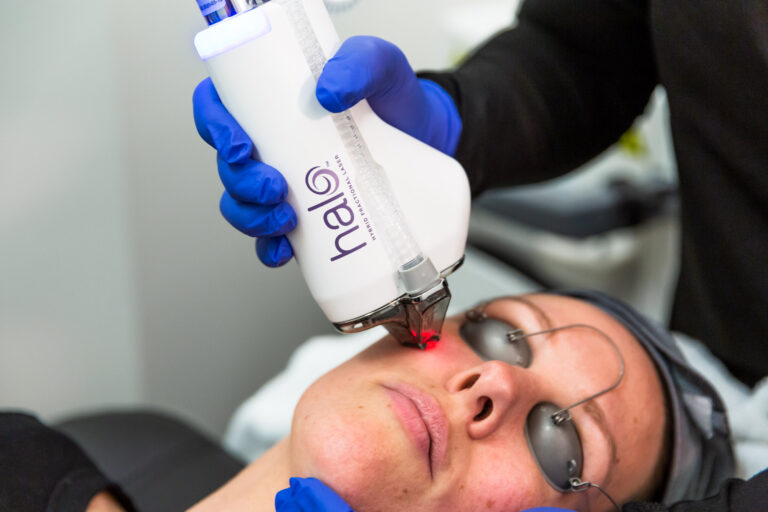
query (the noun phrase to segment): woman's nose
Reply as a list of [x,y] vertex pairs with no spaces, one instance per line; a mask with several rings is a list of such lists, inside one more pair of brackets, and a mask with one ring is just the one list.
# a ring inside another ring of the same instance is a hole
[[519,406],[528,388],[524,374],[525,370],[500,361],[489,361],[456,375],[448,381],[447,388],[458,399],[461,418],[465,422],[468,434],[473,439],[480,439],[493,433],[502,425],[506,424],[505,420],[515,406]]

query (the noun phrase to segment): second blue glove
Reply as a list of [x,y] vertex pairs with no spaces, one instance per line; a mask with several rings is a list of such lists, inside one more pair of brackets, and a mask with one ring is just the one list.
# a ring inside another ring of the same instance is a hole
[[528,509],[527,509],[522,512],[574,512],[573,510],[567,509],[551,507],[536,507],[538,508]]
[[277,493],[275,500],[276,512],[354,512],[350,506],[331,489],[320,481],[314,478],[290,478],[290,487]]

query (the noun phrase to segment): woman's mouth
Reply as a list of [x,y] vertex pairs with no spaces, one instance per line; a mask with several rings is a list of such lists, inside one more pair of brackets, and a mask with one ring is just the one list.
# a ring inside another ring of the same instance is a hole
[[418,449],[422,452],[429,467],[431,476],[438,470],[445,456],[447,445],[448,421],[440,405],[434,397],[416,388],[406,384],[398,383],[394,384],[385,384],[384,387],[391,399],[397,416],[407,433]]

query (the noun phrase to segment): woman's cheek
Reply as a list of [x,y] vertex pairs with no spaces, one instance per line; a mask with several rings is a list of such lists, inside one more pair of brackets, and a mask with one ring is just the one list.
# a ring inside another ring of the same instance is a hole
[[311,407],[297,407],[291,438],[291,471],[296,476],[317,478],[328,485],[350,504],[355,512],[412,510],[405,505],[424,492],[423,483],[424,475],[417,471],[417,461],[409,461],[408,441],[403,432],[397,430],[398,424],[386,414],[390,410],[385,403],[376,408],[377,404],[352,402],[332,408],[318,407],[320,401],[312,397],[307,397]]
[[[493,457],[489,456],[485,464],[480,467],[475,464],[466,469],[467,477],[461,488],[460,495],[456,501],[460,503],[471,504],[474,508],[464,508],[464,510],[481,510],[489,512],[504,512],[522,510],[547,505],[553,505],[553,494],[544,489],[540,481],[524,463],[515,463],[513,453],[509,453],[509,458],[502,464],[494,464]],[[456,511],[462,510],[461,506],[457,507]]]

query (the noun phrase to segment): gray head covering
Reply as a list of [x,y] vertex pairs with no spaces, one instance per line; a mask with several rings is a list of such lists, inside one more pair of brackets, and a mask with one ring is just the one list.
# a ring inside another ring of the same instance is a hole
[[668,504],[682,500],[699,499],[715,494],[724,480],[732,476],[734,461],[729,439],[730,435],[725,407],[721,399],[710,383],[688,364],[671,334],[626,304],[600,292],[579,290],[555,293],[580,299],[597,307],[611,315],[638,339],[654,361],[666,389],[670,408],[671,430],[671,447],[670,462],[662,496],[663,503]]

